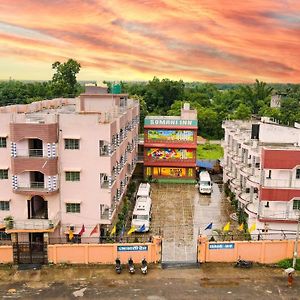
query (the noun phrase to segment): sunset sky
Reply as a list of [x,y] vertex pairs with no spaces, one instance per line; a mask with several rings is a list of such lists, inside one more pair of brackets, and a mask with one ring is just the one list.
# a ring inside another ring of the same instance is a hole
[[50,80],[52,76],[51,64],[57,60],[62,62],[71,57],[81,63],[82,67],[78,80],[148,80],[156,76],[160,78],[181,79],[185,81],[232,82],[253,82],[255,78],[269,82],[300,82],[300,0],[261,0],[245,1],[226,0],[39,0],[0,0],[0,79]]

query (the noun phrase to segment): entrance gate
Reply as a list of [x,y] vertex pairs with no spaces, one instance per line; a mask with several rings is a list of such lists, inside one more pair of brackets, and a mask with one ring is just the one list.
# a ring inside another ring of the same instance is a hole
[[43,264],[47,262],[47,243],[39,242],[16,242],[18,243],[13,243],[13,251],[14,263],[19,264]]

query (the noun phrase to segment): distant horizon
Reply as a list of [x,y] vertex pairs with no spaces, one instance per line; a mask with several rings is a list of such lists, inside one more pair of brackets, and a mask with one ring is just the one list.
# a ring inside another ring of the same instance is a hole
[[51,65],[56,61],[64,62],[71,58],[83,65],[77,80],[89,81],[91,77],[95,81],[149,81],[155,76],[172,80],[182,80],[186,82],[202,82],[231,84],[240,83],[251,84],[256,79],[269,83],[298,83],[300,79],[300,1],[264,0],[238,1],[180,0],[176,1],[166,0],[147,1],[143,0],[77,1],[58,0],[54,1],[14,0],[1,0],[0,7],[0,80],[7,80],[11,77],[15,80],[51,80],[53,72]]

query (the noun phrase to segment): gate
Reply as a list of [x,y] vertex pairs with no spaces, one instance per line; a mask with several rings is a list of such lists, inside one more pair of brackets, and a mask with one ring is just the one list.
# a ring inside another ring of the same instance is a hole
[[13,243],[13,251],[14,263],[19,264],[42,264],[47,263],[47,243],[39,242],[16,242],[18,243]]

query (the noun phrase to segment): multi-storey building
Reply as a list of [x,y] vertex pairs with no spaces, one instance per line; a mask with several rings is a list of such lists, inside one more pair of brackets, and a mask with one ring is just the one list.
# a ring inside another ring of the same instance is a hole
[[244,208],[249,217],[248,221],[250,226],[256,222],[256,229],[255,234],[262,233],[274,234],[283,232],[287,235],[296,231],[300,205],[300,128],[283,126],[271,121],[267,118],[262,118],[262,121],[226,121],[222,124],[225,131],[225,139],[223,143],[224,151],[224,182],[229,182],[230,188],[235,193],[239,203],[239,207]]
[[191,109],[187,102],[181,110],[181,116],[146,116],[144,123],[144,174],[146,178],[151,177],[160,181],[164,181],[171,182],[175,180],[181,182],[195,182],[196,153],[197,145],[197,111]]
[[[6,225],[6,232],[11,233],[14,238],[26,242],[44,241],[49,238],[66,237],[66,241],[71,230],[78,242],[80,232],[80,238],[87,242],[91,232],[94,228],[93,240],[111,224],[120,202],[125,192],[136,163],[138,137],[139,105],[137,101],[128,98],[128,94],[109,94],[101,88],[87,87],[86,92],[75,99],[58,99],[36,102],[26,105],[17,105],[0,107],[0,223]],[[7,216],[12,216],[12,222],[3,221]]]

